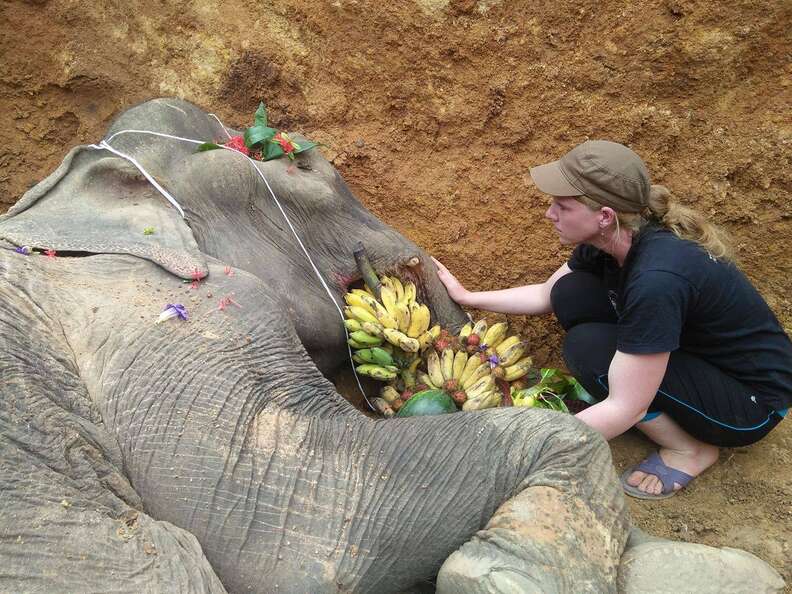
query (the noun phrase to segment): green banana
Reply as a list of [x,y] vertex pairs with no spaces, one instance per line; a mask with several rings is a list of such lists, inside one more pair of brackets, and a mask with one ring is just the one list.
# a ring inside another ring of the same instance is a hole
[[382,344],[382,338],[375,336],[370,335],[365,332],[361,330],[361,331],[352,332],[350,335],[351,339],[358,343],[367,345],[372,346],[377,346]]
[[359,357],[363,362],[383,366],[390,366],[395,365],[394,361],[390,353],[379,347],[374,347],[372,348],[367,348],[360,350],[355,353],[355,356]]
[[355,369],[359,374],[368,376],[383,381],[394,379],[397,374],[395,368],[389,368],[372,364],[364,364],[362,365],[358,365]]
[[363,330],[361,322],[353,318],[349,318],[344,320],[344,324],[346,328],[349,332],[353,332]]

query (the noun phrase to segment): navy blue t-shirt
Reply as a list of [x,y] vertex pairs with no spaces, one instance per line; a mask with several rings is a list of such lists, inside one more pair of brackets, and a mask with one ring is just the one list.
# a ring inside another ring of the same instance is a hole
[[694,242],[680,239],[670,231],[660,227],[648,227],[636,237],[621,269],[610,255],[588,244],[577,245],[567,265],[573,270],[588,271],[600,277],[608,290],[617,313],[617,350],[631,354],[646,354],[682,350],[700,357],[752,389],[762,401],[777,411],[792,406],[792,343],[765,301],[740,270],[730,263],[716,259]]

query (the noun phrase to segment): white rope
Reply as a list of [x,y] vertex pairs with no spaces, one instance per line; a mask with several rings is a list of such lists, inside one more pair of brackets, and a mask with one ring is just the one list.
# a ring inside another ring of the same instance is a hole
[[[348,342],[350,336],[344,323],[345,319],[342,310],[299,236],[282,206],[264,175],[256,165],[254,160],[237,150],[220,145],[223,148],[245,157],[265,184],[274,201],[288,225],[292,233],[341,318],[345,336],[347,340],[346,344],[349,358],[358,387],[364,399],[372,410],[376,410],[366,395],[355,368],[351,347]],[[147,130],[125,129],[112,134],[109,138],[103,140],[97,145],[89,145],[90,148],[107,150],[118,156],[131,162],[145,177],[179,212],[184,219],[187,219],[183,210],[173,196],[158,183],[140,164],[136,159],[113,148],[108,144],[118,135],[130,133],[152,135],[200,145],[205,142],[192,139]],[[231,139],[226,128],[215,114],[208,114],[214,116]]]

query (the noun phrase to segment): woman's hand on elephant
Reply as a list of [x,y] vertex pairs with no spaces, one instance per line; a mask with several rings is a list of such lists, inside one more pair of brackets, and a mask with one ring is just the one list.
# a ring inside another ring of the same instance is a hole
[[449,271],[443,264],[433,257],[431,257],[437,268],[437,273],[438,277],[444,285],[449,295],[453,300],[461,305],[466,305],[471,292],[466,289]]

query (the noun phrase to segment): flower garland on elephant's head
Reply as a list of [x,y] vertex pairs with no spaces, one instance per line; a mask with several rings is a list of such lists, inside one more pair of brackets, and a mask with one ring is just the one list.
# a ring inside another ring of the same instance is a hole
[[266,108],[262,101],[254,115],[254,124],[246,129],[243,135],[232,136],[226,142],[219,144],[212,142],[203,143],[198,147],[197,152],[226,148],[237,151],[255,160],[266,161],[286,156],[291,160],[295,160],[295,155],[320,145],[307,140],[298,144],[287,133],[268,126]]

